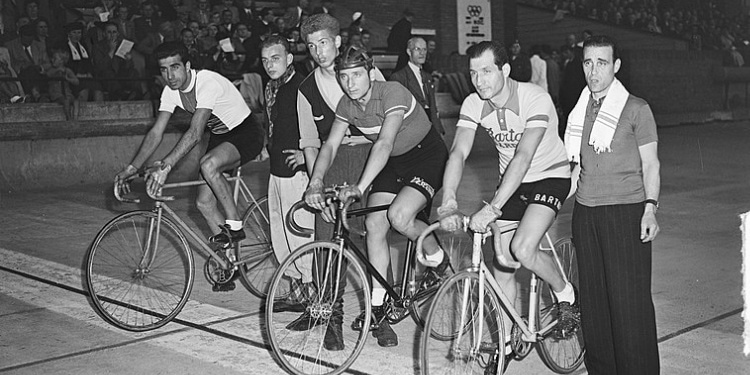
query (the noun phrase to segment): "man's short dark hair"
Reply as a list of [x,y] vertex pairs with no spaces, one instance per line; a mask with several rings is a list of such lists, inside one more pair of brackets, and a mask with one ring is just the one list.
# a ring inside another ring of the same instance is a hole
[[466,52],[469,59],[477,58],[481,56],[484,52],[489,51],[493,53],[495,63],[499,69],[502,69],[503,65],[507,64],[509,60],[506,50],[502,43],[495,41],[483,41],[469,47]]
[[321,13],[319,14],[314,14],[303,21],[300,27],[301,36],[306,42],[308,36],[318,31],[325,30],[333,37],[339,35],[340,25],[339,21],[334,17],[328,14]]
[[189,57],[188,52],[184,45],[180,42],[173,41],[171,42],[166,42],[159,45],[154,51],[154,55],[157,61],[171,57],[175,56],[179,56],[184,65],[189,61]]
[[596,35],[586,40],[583,45],[584,50],[588,47],[612,47],[612,53],[613,61],[618,60],[619,56],[617,45],[617,43],[614,38],[604,35]]
[[261,50],[275,45],[280,45],[284,48],[284,52],[287,54],[291,53],[291,49],[289,43],[287,39],[277,34],[272,34],[267,37],[261,44]]

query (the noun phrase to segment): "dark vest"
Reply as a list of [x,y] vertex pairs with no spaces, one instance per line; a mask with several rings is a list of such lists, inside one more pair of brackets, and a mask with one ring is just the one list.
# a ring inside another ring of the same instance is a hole
[[[335,111],[328,106],[318,88],[314,72],[313,70],[302,83],[299,88],[300,93],[305,96],[308,101],[311,105],[314,119],[321,141],[325,141],[330,133],[335,116]],[[361,136],[364,134],[353,125],[349,125],[349,130],[353,136]]]

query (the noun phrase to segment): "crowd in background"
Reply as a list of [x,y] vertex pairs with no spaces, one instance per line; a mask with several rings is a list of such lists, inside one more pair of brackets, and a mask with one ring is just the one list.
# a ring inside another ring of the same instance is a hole
[[[299,24],[312,14],[333,12],[332,1],[316,2],[321,5],[313,8],[307,0],[272,3],[294,5],[257,8],[254,0],[101,0],[81,2],[74,7],[65,5],[76,2],[56,0],[0,0],[0,103],[35,102],[60,102],[67,105],[80,101],[148,99],[158,97],[158,83],[154,89],[153,78],[159,74],[156,62],[151,55],[157,46],[166,41],[180,40],[188,48],[192,68],[214,70],[232,79],[241,79],[244,73],[258,73],[264,85],[268,78],[260,63],[260,44],[267,35],[276,34],[286,37],[294,52],[296,69],[305,75],[315,67],[307,52],[307,48],[299,33]],[[365,16],[358,11],[352,17],[352,24],[342,32],[342,49],[351,44],[370,50],[370,33],[365,27]]]
[[750,19],[747,14],[731,14],[723,9],[720,4],[709,1],[647,0],[521,0],[525,3],[555,10],[554,20],[559,21],[567,15],[586,18],[615,25],[681,38],[689,41],[692,50],[729,50],[732,46],[741,49],[750,38]]

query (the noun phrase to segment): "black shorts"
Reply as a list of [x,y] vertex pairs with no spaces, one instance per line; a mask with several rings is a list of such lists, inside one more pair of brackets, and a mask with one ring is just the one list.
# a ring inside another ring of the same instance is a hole
[[248,162],[255,159],[261,152],[264,142],[264,134],[259,124],[256,123],[250,115],[238,126],[226,133],[222,134],[217,134],[211,133],[208,143],[207,152],[223,143],[230,143],[237,149],[240,155],[240,166]]
[[522,183],[502,208],[502,215],[499,219],[511,221],[521,221],[526,209],[529,204],[540,204],[551,208],[557,214],[565,201],[570,191],[571,182],[571,178],[549,178],[529,183]]
[[427,212],[429,212],[434,195],[442,186],[443,175],[448,156],[448,151],[442,139],[432,126],[427,134],[419,144],[402,155],[390,157],[386,165],[372,183],[371,193],[382,192],[397,194],[406,186],[412,187],[424,195],[427,200]]

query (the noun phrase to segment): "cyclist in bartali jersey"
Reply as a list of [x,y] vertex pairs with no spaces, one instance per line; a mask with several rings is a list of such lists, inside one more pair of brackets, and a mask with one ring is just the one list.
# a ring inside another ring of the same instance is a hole
[[[551,256],[538,250],[539,243],[553,222],[570,190],[570,168],[563,144],[557,133],[558,121],[554,105],[548,93],[534,84],[518,82],[510,78],[510,67],[505,49],[500,43],[484,41],[467,49],[471,79],[477,91],[466,98],[461,107],[456,133],[444,176],[442,204],[438,211],[443,229],[453,231],[461,226],[457,213],[456,191],[462,176],[464,164],[472,148],[477,127],[484,127],[494,142],[498,153],[500,180],[492,200],[471,216],[470,227],[474,232],[485,232],[492,221],[499,220],[521,221],[512,238],[503,238],[520,264],[536,274],[551,285],[559,302],[557,334],[563,336],[575,331],[579,322],[578,305],[573,285],[565,281],[556,269]],[[502,267],[495,269],[495,277],[511,301],[515,301],[516,287],[513,272],[518,266],[510,254],[495,254]],[[510,324],[510,319],[506,316],[506,324]]]
[[[356,126],[373,144],[359,181],[343,190],[342,197],[358,197],[371,187],[366,206],[391,205],[388,210],[369,214],[366,219],[368,258],[379,273],[386,274],[390,263],[388,236],[390,228],[414,241],[428,225],[416,218],[419,213],[429,209],[436,191],[440,189],[447,153],[446,148],[424,111],[410,92],[399,83],[375,81],[372,60],[365,51],[351,47],[337,58],[335,65],[338,80],[346,95],[339,102],[331,131],[317,158],[305,198],[308,205],[319,210],[324,210],[323,179],[332,162],[350,124]],[[386,292],[382,286],[376,283],[373,287],[372,300],[374,319],[374,333],[380,346],[394,346],[398,344],[397,337],[385,319],[383,305]],[[425,242],[426,258],[420,260],[429,267],[424,282],[436,283],[449,265],[448,258],[433,237]],[[327,344],[340,334],[340,323],[332,323],[327,332]]]

